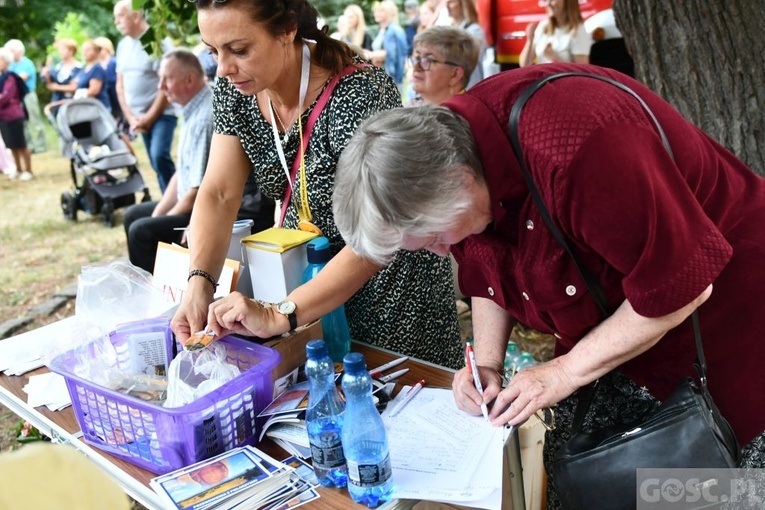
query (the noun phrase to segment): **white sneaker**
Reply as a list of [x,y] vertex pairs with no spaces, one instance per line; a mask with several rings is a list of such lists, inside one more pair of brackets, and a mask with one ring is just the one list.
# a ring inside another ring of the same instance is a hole
[[20,180],[23,181],[28,181],[34,179],[34,175],[32,173],[28,172],[23,172],[19,177]]
[[15,171],[7,173],[7,175],[10,180],[14,180],[18,178],[20,174],[20,173],[14,170]]

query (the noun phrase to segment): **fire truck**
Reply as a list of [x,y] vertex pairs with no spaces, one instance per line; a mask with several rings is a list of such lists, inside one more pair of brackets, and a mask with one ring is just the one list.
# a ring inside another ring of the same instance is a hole
[[[538,22],[546,17],[545,1],[541,0],[476,0],[479,19],[487,39],[487,44],[495,48],[495,60],[504,68],[518,67],[519,57],[526,41],[526,26],[532,22]],[[580,9],[585,20],[603,11],[610,10],[612,6],[613,0],[579,0]],[[588,24],[588,31],[593,31]],[[622,38],[620,33],[617,38]]]

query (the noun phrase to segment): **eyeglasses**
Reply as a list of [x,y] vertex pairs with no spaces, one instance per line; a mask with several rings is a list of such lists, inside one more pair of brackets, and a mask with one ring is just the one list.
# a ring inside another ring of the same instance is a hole
[[443,64],[457,67],[461,67],[457,64],[452,62],[446,61],[440,61],[427,56],[414,56],[409,58],[409,62],[411,63],[413,67],[419,65],[425,72],[431,69],[432,64]]

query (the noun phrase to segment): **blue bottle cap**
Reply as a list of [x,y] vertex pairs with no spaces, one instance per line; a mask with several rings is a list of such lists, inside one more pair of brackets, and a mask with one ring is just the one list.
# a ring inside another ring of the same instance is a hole
[[307,259],[310,264],[321,264],[329,262],[331,258],[330,244],[326,237],[318,237],[311,240],[307,243]]
[[356,352],[350,352],[344,356],[343,360],[344,370],[346,373],[353,374],[357,374],[365,371],[366,367],[365,360],[363,354]]
[[329,355],[328,354],[328,349],[324,340],[320,339],[310,340],[306,345],[306,354],[308,358],[313,358],[313,359]]

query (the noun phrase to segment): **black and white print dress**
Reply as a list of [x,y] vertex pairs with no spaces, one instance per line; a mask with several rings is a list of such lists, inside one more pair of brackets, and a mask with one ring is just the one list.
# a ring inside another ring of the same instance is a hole
[[[455,297],[449,259],[423,250],[416,252],[400,251],[389,266],[380,272],[345,304],[352,338],[451,368],[461,368],[464,364],[455,304]],[[309,203],[314,222],[329,240],[336,254],[345,244],[335,225],[332,209],[332,193],[336,166],[340,155],[360,123],[375,112],[401,106],[400,95],[393,81],[379,68],[368,65],[341,78],[330,99],[318,118],[311,134],[305,160]],[[256,97],[241,95],[227,80],[218,80],[214,96],[215,132],[238,137],[253,166],[254,176],[262,193],[276,200],[283,199],[287,185],[287,178],[279,160],[271,126],[261,114]],[[282,136],[284,152],[290,170],[297,153],[299,138],[297,121]],[[296,182],[283,227],[297,229],[298,219],[297,211],[299,183]],[[303,127],[315,105],[315,101],[302,115]]]

